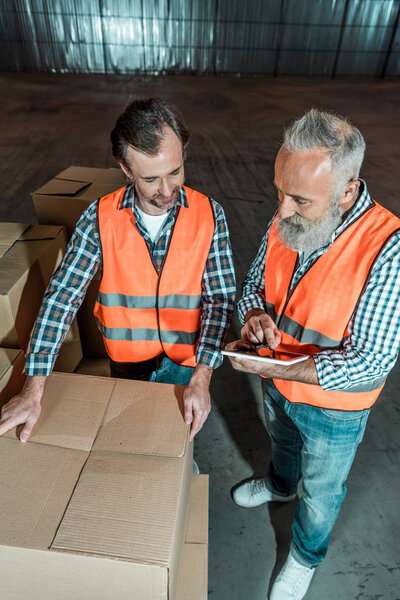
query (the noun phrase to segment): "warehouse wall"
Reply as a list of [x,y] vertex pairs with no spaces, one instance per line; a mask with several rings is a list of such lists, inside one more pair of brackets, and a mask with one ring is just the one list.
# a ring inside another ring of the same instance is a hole
[[0,69],[83,73],[196,74],[284,75],[397,77],[400,73],[400,0],[11,0],[3,0],[0,9],[0,36],[1,52]]

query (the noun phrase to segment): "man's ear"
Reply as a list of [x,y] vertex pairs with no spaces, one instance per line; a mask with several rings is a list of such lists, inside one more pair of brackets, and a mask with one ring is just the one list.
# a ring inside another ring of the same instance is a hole
[[133,181],[133,177],[130,171],[124,164],[120,162],[119,164],[125,175],[129,181]]
[[359,193],[360,183],[359,179],[353,179],[348,182],[344,191],[340,197],[340,204],[342,208],[346,211],[354,204],[357,199]]

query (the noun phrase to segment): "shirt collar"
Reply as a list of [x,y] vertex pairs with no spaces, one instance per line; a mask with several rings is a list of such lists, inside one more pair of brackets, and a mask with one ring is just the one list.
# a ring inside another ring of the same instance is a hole
[[346,218],[337,228],[332,235],[331,241],[320,248],[310,252],[298,251],[300,263],[306,263],[310,257],[318,255],[318,256],[329,248],[340,235],[344,231],[362,215],[367,209],[373,205],[373,202],[368,191],[367,186],[365,181],[359,178],[361,184],[360,187],[359,196]]
[[367,186],[365,181],[359,178],[360,184],[361,182],[359,196],[347,217],[339,226],[335,231],[332,237],[332,242],[348,227],[360,217],[369,207],[373,205],[373,202],[368,191]]
[[[134,184],[129,184],[126,188],[121,202],[119,206],[119,210],[127,209],[131,209],[135,216],[135,189]],[[188,203],[186,193],[183,186],[180,190],[177,202],[174,208],[176,211],[176,206],[183,206],[184,208],[188,208]]]

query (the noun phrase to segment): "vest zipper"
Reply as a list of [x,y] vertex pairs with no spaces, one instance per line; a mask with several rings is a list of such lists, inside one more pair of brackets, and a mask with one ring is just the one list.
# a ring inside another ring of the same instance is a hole
[[[291,291],[291,285],[297,268],[299,261],[299,257],[297,252],[297,256],[293,271],[291,277],[289,284],[288,290],[284,307],[276,323],[277,328],[279,329],[279,325],[282,318],[284,314],[292,294],[295,288]],[[273,358],[277,357],[276,356],[275,350],[273,350],[272,353]]]
[[[159,304],[159,290],[162,273],[166,260],[172,239],[173,234],[180,210],[180,206],[178,205],[174,223],[171,228],[171,232],[169,238],[163,260],[160,267],[160,272],[157,268],[158,278],[156,292],[156,311],[157,321],[159,340],[164,353],[166,354],[161,338],[160,329]],[[152,262],[156,269],[154,262],[151,254]]]
[[297,256],[293,271],[291,277],[288,288],[288,290],[285,302],[284,307],[278,319],[276,324],[278,328],[281,320],[284,314],[291,297],[293,293],[297,286],[297,284],[295,285],[293,289],[291,289],[292,282],[299,263],[299,257],[297,253]]

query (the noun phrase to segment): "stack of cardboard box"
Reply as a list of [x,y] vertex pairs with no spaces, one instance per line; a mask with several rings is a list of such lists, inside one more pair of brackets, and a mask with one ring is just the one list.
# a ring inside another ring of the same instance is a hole
[[0,572],[2,593],[7,600],[83,599],[88,600],[204,600],[207,596],[208,477],[192,475],[192,445],[188,440],[188,428],[183,419],[183,388],[179,386],[72,374],[53,373],[46,382],[41,415],[28,444],[20,444],[15,429],[0,439],[1,462]]
[[[0,223],[0,348],[19,349],[25,352],[28,346],[30,336],[42,299],[44,292],[51,277],[61,260],[65,251],[66,241],[63,226],[32,225],[13,223]],[[82,357],[82,350],[77,322],[73,322],[56,363],[55,370],[73,372]]]

